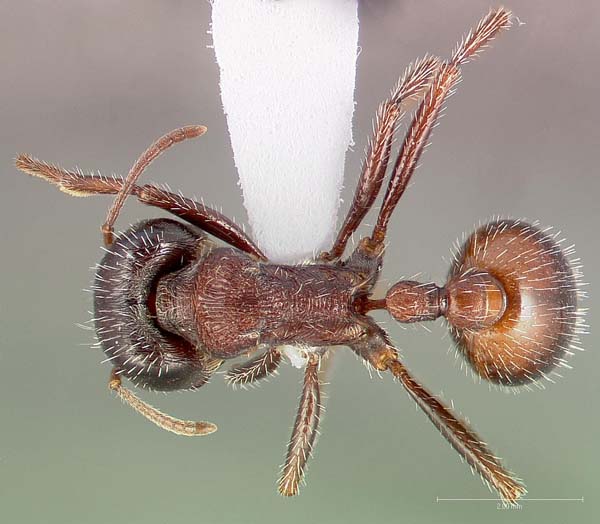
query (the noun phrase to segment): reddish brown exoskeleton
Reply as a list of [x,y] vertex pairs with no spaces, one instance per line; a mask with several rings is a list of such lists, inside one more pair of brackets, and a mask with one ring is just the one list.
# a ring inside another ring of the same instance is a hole
[[[508,472],[477,435],[410,375],[385,331],[368,315],[371,310],[385,309],[399,322],[416,322],[445,317],[458,347],[478,375],[494,383],[510,386],[536,381],[563,363],[583,324],[577,308],[579,274],[553,237],[534,226],[515,220],[497,220],[478,229],[458,252],[445,286],[401,280],[380,300],[371,296],[383,263],[384,247],[388,222],[413,173],[443,104],[461,78],[460,66],[475,56],[498,32],[511,26],[511,14],[502,8],[491,12],[462,40],[447,63],[429,56],[409,67],[388,100],[379,108],[374,133],[352,204],[332,248],[310,264],[294,266],[270,264],[258,246],[227,218],[206,206],[152,185],[136,186],[136,180],[156,156],[176,142],[205,133],[204,126],[183,127],[161,138],[138,159],[126,179],[89,176],[64,170],[22,155],[16,165],[29,174],[42,177],[72,195],[118,194],[103,229],[107,253],[98,267],[94,290],[96,333],[113,369],[109,385],[123,400],[160,427],[182,435],[206,435],[217,430],[213,423],[183,421],[163,414],[123,387],[122,376],[138,387],[165,391],[200,388],[226,360],[247,355],[253,358],[230,369],[225,376],[231,384],[248,384],[275,372],[289,346],[296,347],[305,371],[301,400],[279,485],[282,495],[296,495],[316,436],[320,410],[319,364],[331,346],[347,346],[377,370],[391,372],[454,448],[507,502],[514,502],[526,492],[522,484]],[[409,99],[421,101],[394,163],[374,229],[347,258],[342,259],[348,240],[374,204],[387,172],[394,134],[402,114],[402,104]],[[145,220],[113,238],[112,226],[125,200],[132,193],[143,203],[166,210],[190,224],[165,219]],[[228,247],[215,246],[207,234],[227,243]]]

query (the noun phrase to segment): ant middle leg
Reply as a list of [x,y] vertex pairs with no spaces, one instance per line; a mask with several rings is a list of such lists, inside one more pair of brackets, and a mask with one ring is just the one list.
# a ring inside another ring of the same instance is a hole
[[278,483],[278,491],[285,496],[293,496],[298,494],[300,484],[303,478],[307,462],[312,453],[317,435],[321,409],[321,396],[320,391],[319,368],[321,356],[316,353],[311,353],[305,371],[304,382],[297,414],[288,446],[285,462]]
[[350,237],[360,224],[372,206],[379,192],[386,173],[393,141],[394,134],[403,113],[402,106],[404,102],[413,99],[418,99],[431,82],[437,69],[441,65],[439,59],[427,56],[408,67],[388,99],[381,104],[377,112],[375,120],[375,126],[351,206],[335,241],[330,251],[322,254],[321,259],[327,261],[338,259],[343,253]]
[[449,62],[444,63],[438,68],[429,88],[416,112],[407,132],[394,165],[385,196],[371,238],[373,244],[383,244],[390,218],[399,200],[403,194],[417,166],[430,134],[437,121],[444,102],[454,90],[461,78],[460,67],[479,54],[501,30],[509,28],[512,24],[511,13],[503,8],[492,11],[480,21],[476,28],[468,33],[458,45]]

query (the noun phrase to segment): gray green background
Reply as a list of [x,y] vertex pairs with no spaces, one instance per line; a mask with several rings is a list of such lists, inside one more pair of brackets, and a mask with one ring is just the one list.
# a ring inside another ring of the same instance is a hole
[[[497,511],[495,502],[436,502],[436,498],[494,498],[392,380],[372,377],[348,351],[338,350],[332,371],[322,435],[301,496],[290,501],[276,494],[275,483],[296,408],[301,376],[287,365],[270,383],[246,392],[232,391],[219,379],[197,393],[143,396],[171,414],[217,422],[220,432],[204,439],[186,439],[158,430],[115,400],[105,387],[109,370],[99,351],[88,348],[94,335],[75,326],[89,319],[91,268],[101,256],[99,227],[110,201],[104,198],[74,199],[17,172],[11,165],[14,154],[24,151],[63,165],[123,173],[152,140],[168,130],[187,123],[206,123],[210,133],[165,155],[152,168],[148,178],[197,195],[243,222],[245,217],[218,91],[218,72],[209,43],[210,4],[204,1],[0,1],[0,160],[1,164],[0,403],[0,522],[155,523],[342,523],[591,522],[599,507],[599,411],[597,309],[599,150],[598,62],[600,6],[593,0],[569,3],[537,0],[507,2],[526,24],[503,35],[481,59],[468,66],[413,183],[394,216],[384,274],[387,283],[423,270],[425,278],[443,281],[453,239],[493,214],[534,219],[560,228],[582,258],[589,287],[592,331],[562,379],[544,391],[511,395],[474,383],[456,363],[442,324],[406,329],[389,321],[386,325],[414,373],[433,391],[452,401],[507,463],[526,480],[532,498],[585,498],[585,502],[525,502],[521,511]],[[345,200],[350,200],[373,112],[408,62],[428,51],[447,57],[459,36],[489,9],[489,1],[373,1],[362,3],[355,122],[356,151],[348,154]],[[121,226],[156,213],[130,202],[119,220]]]

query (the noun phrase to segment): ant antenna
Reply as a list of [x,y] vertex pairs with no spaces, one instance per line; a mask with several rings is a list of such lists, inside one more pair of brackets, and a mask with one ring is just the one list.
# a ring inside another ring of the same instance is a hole
[[113,226],[124,204],[126,199],[133,191],[136,181],[148,166],[161,154],[173,145],[184,140],[201,136],[207,131],[206,126],[196,125],[178,128],[164,135],[154,142],[137,160],[130,170],[107,215],[106,220],[102,226],[102,230],[105,246],[111,246],[114,240]]

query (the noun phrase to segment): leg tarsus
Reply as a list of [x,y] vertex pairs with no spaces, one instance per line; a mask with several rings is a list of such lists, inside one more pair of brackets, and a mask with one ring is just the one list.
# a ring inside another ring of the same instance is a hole
[[[222,214],[202,204],[151,185],[139,186],[134,184],[131,189],[131,193],[137,196],[140,201],[147,205],[163,209],[184,220],[196,226],[219,239],[263,261],[266,257],[245,232],[233,222]],[[54,184],[62,191],[72,196],[87,196],[103,194],[116,194],[121,192],[125,183],[124,179],[119,176],[108,177],[99,175],[87,176],[77,171],[69,171],[33,158],[27,155],[19,155],[15,162],[17,168],[30,175],[42,178],[48,182]],[[105,240],[112,240],[112,228],[104,227]]]
[[312,452],[318,431],[318,426],[321,408],[320,399],[320,385],[318,373],[320,356],[316,354],[311,354],[305,372],[304,383],[299,406],[287,452],[285,461],[278,484],[278,491],[285,496],[293,496],[298,493],[299,485],[303,478],[307,462]]
[[524,486],[508,471],[503,467],[498,458],[494,456],[485,444],[467,424],[459,419],[445,406],[412,377],[409,371],[398,359],[396,350],[389,341],[385,332],[371,321],[366,330],[367,335],[361,340],[352,346],[353,350],[378,370],[383,371],[389,371],[398,379],[409,394],[434,425],[459,454],[466,460],[468,464],[478,472],[484,481],[495,488],[503,499],[511,504],[526,493]]
[[[109,177],[98,175],[87,176],[78,171],[68,171],[54,165],[39,160],[25,154],[21,154],[15,160],[15,166],[20,170],[32,176],[41,178],[52,184],[56,185],[60,190],[72,196],[82,197],[101,194],[117,194],[123,185],[123,177]],[[133,187],[136,192],[137,186]]]
[[450,410],[413,378],[406,367],[398,360],[393,360],[388,363],[387,368],[402,384],[409,394],[430,420],[452,446],[481,476],[487,482],[496,489],[504,501],[514,503],[527,492],[525,487],[509,472],[502,465],[499,460],[473,430],[469,428],[465,422],[461,421],[452,414]]

